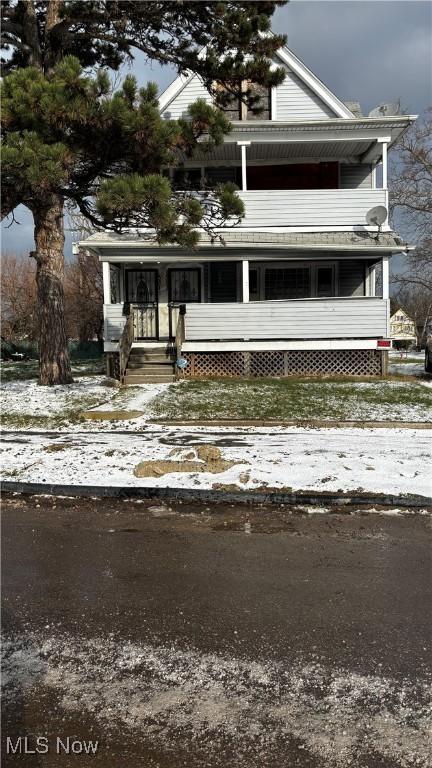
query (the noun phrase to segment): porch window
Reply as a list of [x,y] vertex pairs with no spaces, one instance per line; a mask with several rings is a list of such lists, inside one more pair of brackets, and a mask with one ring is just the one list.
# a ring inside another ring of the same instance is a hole
[[126,287],[127,301],[136,304],[148,304],[157,302],[158,287],[157,282],[157,270],[136,270],[130,269],[126,271]]
[[275,300],[305,298],[311,296],[310,273],[309,267],[286,267],[282,268],[265,268],[265,300]]
[[333,264],[328,266],[317,266],[316,271],[316,297],[329,297],[335,295],[335,285],[334,274],[335,272]]
[[199,269],[192,268],[186,269],[175,268],[169,270],[168,276],[169,288],[169,302],[181,303],[194,302],[201,302],[201,274]]

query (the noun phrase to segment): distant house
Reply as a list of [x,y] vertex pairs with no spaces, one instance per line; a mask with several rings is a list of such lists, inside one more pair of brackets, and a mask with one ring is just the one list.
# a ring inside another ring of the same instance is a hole
[[[268,91],[260,87],[261,114],[250,112],[238,97],[226,109],[233,128],[220,147],[184,160],[182,169],[166,169],[178,186],[184,177],[199,195],[203,183],[236,182],[247,213],[240,223],[220,230],[224,243],[214,242],[203,232],[197,250],[182,249],[174,245],[157,246],[149,229],[118,235],[100,231],[81,244],[97,253],[103,266],[105,347],[111,373],[127,383],[172,379],[179,357],[186,377],[225,376],[279,376],[328,373],[382,375],[390,343],[389,258],[407,249],[388,222],[387,152],[416,118],[407,115],[364,117],[357,102],[342,102],[286,47],[276,53],[274,62],[286,68],[284,83]],[[190,73],[177,78],[160,97],[160,110],[165,119],[179,119],[197,98],[212,99],[197,75]]]
[[407,314],[403,309],[399,308],[390,318],[390,337],[392,341],[404,341],[411,342],[414,344],[417,342],[416,327],[415,323]]

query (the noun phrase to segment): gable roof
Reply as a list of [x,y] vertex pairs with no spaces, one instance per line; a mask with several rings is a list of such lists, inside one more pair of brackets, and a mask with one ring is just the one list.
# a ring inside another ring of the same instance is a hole
[[414,322],[410,316],[400,307],[393,313],[393,314],[390,319],[392,321],[397,315],[401,315],[407,320],[412,323]]
[[[277,51],[275,55],[290,70],[330,109],[333,111],[336,117],[348,119],[354,119],[356,115],[299,59],[291,50],[284,46]],[[165,111],[171,103],[192,80],[198,77],[195,73],[190,72],[182,75],[179,75],[161,95],[159,99],[159,103],[161,111]]]

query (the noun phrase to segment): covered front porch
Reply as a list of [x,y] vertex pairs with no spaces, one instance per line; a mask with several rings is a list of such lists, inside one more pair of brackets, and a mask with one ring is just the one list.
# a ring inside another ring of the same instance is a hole
[[185,343],[201,342],[305,339],[358,338],[379,338],[387,336],[387,284],[388,256],[377,258],[371,254],[361,259],[357,254],[325,255],[310,253],[307,258],[267,257],[216,259],[212,260],[123,262],[104,261],[104,293],[105,351],[116,351],[128,316],[132,315],[133,343],[174,342],[182,307]]

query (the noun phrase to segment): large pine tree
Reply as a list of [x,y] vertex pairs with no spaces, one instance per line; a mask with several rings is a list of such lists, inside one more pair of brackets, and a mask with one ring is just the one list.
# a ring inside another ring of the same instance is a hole
[[[183,154],[192,154],[199,139],[206,134],[209,147],[220,142],[230,126],[221,113],[201,101],[190,107],[188,120],[164,121],[159,117],[156,88],[152,85],[138,91],[134,79],[128,76],[119,92],[111,96],[107,74],[100,70],[94,78],[84,75],[83,67],[109,67],[115,70],[139,48],[148,59],[175,66],[179,72],[195,71],[220,102],[237,92],[239,82],[248,81],[270,86],[282,81],[283,72],[270,68],[269,59],[283,42],[283,37],[267,35],[271,16],[279,2],[154,2],[98,0],[3,0],[2,46],[7,50],[3,88],[3,178],[2,217],[11,213],[18,204],[25,204],[33,213],[36,249],[31,255],[36,259],[40,342],[40,384],[69,383],[71,379],[64,320],[64,226],[63,222],[65,202],[75,206],[96,225],[110,227],[119,231],[132,225],[153,227],[159,241],[195,245],[197,225],[242,214],[241,203],[230,186],[209,195],[202,205],[190,197],[177,195],[160,172],[162,167],[177,164]],[[253,92],[245,91],[243,96],[253,108]]]

